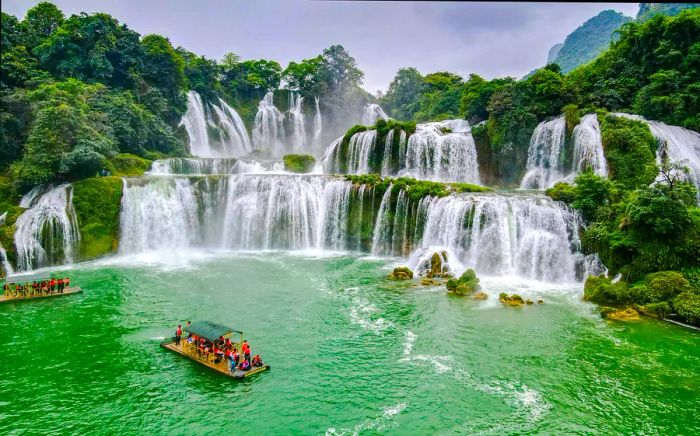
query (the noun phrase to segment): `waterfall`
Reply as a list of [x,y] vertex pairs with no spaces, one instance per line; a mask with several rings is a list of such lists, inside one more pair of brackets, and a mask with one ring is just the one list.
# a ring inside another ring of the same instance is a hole
[[480,183],[477,158],[476,147],[468,122],[464,120],[447,120],[447,121],[418,124],[415,133],[409,137],[406,152],[404,174],[420,179],[448,182],[461,182]]
[[560,158],[565,139],[566,124],[564,116],[560,116],[553,120],[540,123],[533,132],[528,150],[528,156],[526,168],[526,173],[520,185],[521,189],[545,189],[551,187],[557,181],[561,180],[564,177],[562,165]]
[[672,162],[682,162],[689,168],[689,174],[681,176],[694,184],[698,191],[697,201],[700,206],[700,133],[677,126],[668,125],[661,122],[647,120],[641,116],[622,113],[617,113],[613,115],[645,122],[648,125],[652,134],[656,139],[659,144],[656,153],[657,164],[661,164],[663,158],[667,158]]
[[589,168],[598,176],[607,177],[608,175],[607,163],[603,149],[600,128],[596,114],[587,114],[581,118],[580,123],[574,128],[573,133],[574,150],[573,165],[574,174],[580,173]]
[[315,247],[336,250],[341,250],[346,248],[347,231],[350,194],[350,182],[337,180],[334,180],[327,183],[323,191],[322,202],[320,208],[322,214],[320,219],[318,231],[320,238]]
[[169,158],[171,159],[155,160],[148,174],[157,175],[188,174],[194,175],[213,174],[227,174],[231,173],[233,168],[238,160],[231,158],[211,158],[205,159],[183,158]]
[[[0,245],[0,271],[3,272],[5,277],[12,275],[14,271],[7,257],[6,251],[2,245]],[[4,212],[4,213],[0,215],[0,227],[4,226],[6,221],[7,213],[8,212]]]
[[340,147],[344,138],[343,135],[332,142],[327,148],[322,159],[323,172],[327,174],[338,173],[340,172],[340,166],[341,152]]
[[454,273],[459,274],[467,268],[474,268],[478,273],[503,275],[516,275],[544,281],[565,282],[583,278],[580,273],[582,259],[578,234],[580,222],[578,215],[567,208],[543,196],[496,195],[492,194],[465,194],[431,199],[420,203],[427,217],[420,246],[412,255],[409,264],[416,267],[430,257],[433,252],[446,250]]
[[387,120],[390,118],[378,104],[365,104],[363,111],[362,120],[362,124],[366,126],[371,126],[375,124],[380,119]]
[[218,104],[205,104],[199,94],[194,91],[188,91],[188,107],[179,124],[184,126],[189,138],[190,153],[195,156],[202,157],[225,157],[240,156],[249,153],[252,149],[249,137],[241,118],[232,108],[221,99],[218,100]]
[[391,213],[391,197],[393,188],[393,184],[390,184],[384,194],[381,201],[374,228],[371,253],[376,256],[381,255],[391,254],[391,248],[393,244],[391,229],[393,222],[393,216]]
[[261,149],[269,151],[272,155],[278,157],[284,155],[284,147],[283,142],[285,137],[283,121],[284,118],[282,114],[274,105],[272,92],[268,92],[259,103],[258,110],[254,121],[253,136],[254,149]]
[[291,147],[294,152],[298,152],[304,149],[306,144],[306,131],[305,120],[302,108],[303,98],[297,92],[289,92],[289,104],[288,115],[290,119],[292,128],[291,137]]
[[392,153],[394,134],[394,129],[392,129],[387,133],[385,141],[383,157],[382,162],[382,168],[381,172],[382,176],[386,176],[391,175],[391,163]]
[[353,174],[365,174],[369,173],[370,167],[370,154],[373,150],[376,143],[377,131],[375,130],[366,130],[368,131],[359,132],[353,135],[349,141],[348,150],[348,173]]
[[314,96],[315,103],[314,126],[314,138],[313,136],[314,145],[316,146],[320,145],[320,142],[323,129],[322,115],[320,109],[319,100],[319,96]]
[[21,205],[28,208],[17,218],[14,239],[17,255],[17,266],[19,270],[29,270],[45,266],[67,263],[72,263],[74,259],[74,251],[80,238],[76,215],[72,203],[72,187],[68,183],[39,194],[37,190],[32,190],[22,200]]

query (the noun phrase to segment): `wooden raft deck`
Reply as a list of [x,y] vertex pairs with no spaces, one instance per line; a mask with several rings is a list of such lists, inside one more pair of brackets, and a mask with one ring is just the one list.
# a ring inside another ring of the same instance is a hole
[[233,372],[228,371],[228,364],[226,360],[224,360],[218,364],[201,357],[197,355],[188,353],[184,351],[182,345],[187,340],[183,338],[180,345],[176,345],[173,340],[160,343],[160,345],[165,348],[172,351],[222,374],[228,377],[238,379],[243,379],[270,369],[270,365],[264,365],[261,367],[252,367],[252,369],[248,371],[241,371],[237,369]]
[[49,294],[36,295],[25,297],[8,297],[4,294],[0,295],[0,303],[5,303],[23,301],[38,299],[54,297],[62,296],[74,294],[82,292],[81,287],[72,287],[64,289],[63,293],[56,292]]

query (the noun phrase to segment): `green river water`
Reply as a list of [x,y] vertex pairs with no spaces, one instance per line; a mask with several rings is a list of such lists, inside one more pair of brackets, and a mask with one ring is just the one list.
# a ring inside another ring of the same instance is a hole
[[[601,319],[594,306],[580,301],[581,285],[556,287],[504,278],[481,278],[490,300],[482,302],[446,295],[444,289],[416,287],[384,280],[392,262],[348,254],[324,257],[270,253],[219,253],[177,263],[150,263],[143,259],[119,259],[75,265],[66,271],[85,292],[75,296],[0,305],[0,434],[240,434],[475,434],[545,433],[554,434],[691,434],[700,432],[700,335],[653,319],[630,323],[611,323]],[[238,383],[159,347],[159,343],[187,319],[211,319],[245,331],[254,352],[272,366],[271,371]],[[542,304],[515,309],[502,307],[494,300],[499,291],[509,289],[546,301]]]

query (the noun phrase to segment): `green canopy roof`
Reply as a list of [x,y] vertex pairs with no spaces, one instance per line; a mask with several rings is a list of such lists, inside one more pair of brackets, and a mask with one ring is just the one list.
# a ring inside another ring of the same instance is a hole
[[222,336],[232,333],[236,333],[243,334],[241,332],[220,324],[208,321],[194,321],[190,326],[185,328],[186,331],[193,334],[206,339],[210,341],[214,341]]
[[42,272],[38,272],[19,275],[10,276],[6,277],[6,283],[21,283],[32,282],[37,281],[50,280],[51,276],[50,272],[46,271]]

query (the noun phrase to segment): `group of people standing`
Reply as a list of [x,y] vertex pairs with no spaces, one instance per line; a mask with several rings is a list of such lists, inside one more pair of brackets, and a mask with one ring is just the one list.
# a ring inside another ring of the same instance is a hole
[[3,288],[5,295],[11,296],[18,298],[31,296],[46,295],[54,293],[63,293],[65,289],[69,288],[70,284],[70,278],[67,277],[63,278],[52,278],[48,280],[19,283],[14,284],[14,288],[11,284],[5,283]]
[[[219,363],[226,359],[229,372],[233,372],[237,369],[243,371],[247,371],[255,367],[259,367],[263,366],[263,362],[260,356],[257,354],[251,358],[251,349],[246,339],[241,344],[241,352],[239,353],[237,348],[231,340],[222,336],[215,341],[210,341],[205,338],[189,333],[187,339],[187,343],[196,348],[197,353],[206,357],[214,355],[214,363]],[[182,326],[180,324],[176,330],[175,341],[176,345],[180,345],[182,334]],[[188,326],[191,324],[188,320]]]

